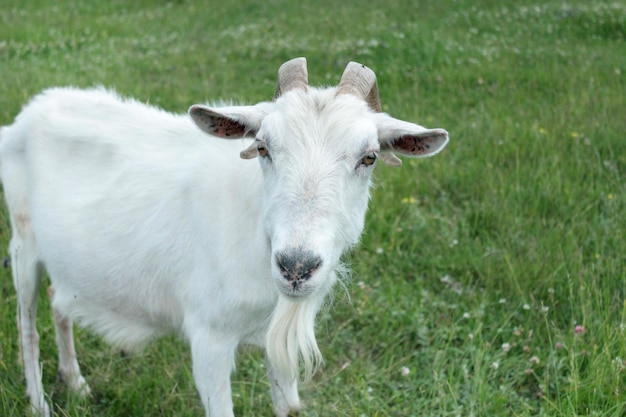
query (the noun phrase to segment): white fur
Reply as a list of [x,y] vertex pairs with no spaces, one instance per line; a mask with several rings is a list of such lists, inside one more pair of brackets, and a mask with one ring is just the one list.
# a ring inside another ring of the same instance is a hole
[[[91,328],[125,350],[140,347],[154,338],[170,332],[181,332],[191,344],[194,379],[208,416],[233,417],[229,378],[238,344],[246,343],[265,347],[275,412],[280,417],[300,408],[296,382],[300,360],[308,377],[322,359],[313,334],[315,316],[336,279],[342,253],[357,243],[362,232],[373,166],[358,166],[366,152],[380,152],[379,137],[389,137],[392,129],[422,133],[426,129],[370,111],[364,101],[349,95],[335,96],[335,88],[288,92],[274,102],[210,109],[240,123],[268,145],[270,156],[257,161],[240,160],[238,153],[250,145],[250,140],[219,140],[202,133],[188,115],[174,115],[100,89],[83,90],[60,88],[47,90],[31,101],[11,125],[0,130],[0,170],[13,231],[10,247],[15,286],[18,292],[20,336],[28,391],[34,412],[50,415],[42,387],[37,333],[34,321],[42,267],[48,271],[53,287],[52,301],[59,348],[59,372],[75,391],[90,392],[76,361],[71,331],[73,319]],[[286,281],[277,265],[278,254],[298,249],[322,260],[298,288]]]

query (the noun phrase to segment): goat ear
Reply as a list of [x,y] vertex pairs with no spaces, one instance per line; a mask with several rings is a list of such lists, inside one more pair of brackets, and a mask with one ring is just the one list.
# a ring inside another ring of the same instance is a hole
[[237,139],[249,136],[253,137],[260,127],[261,123],[267,112],[264,107],[260,105],[252,106],[236,106],[220,108],[213,108],[198,104],[190,107],[189,114],[199,128],[211,135],[228,139]]
[[394,119],[387,115],[381,114],[381,119],[378,124],[378,128],[379,140],[383,157],[382,161],[394,166],[398,166],[402,163],[392,152],[411,157],[427,157],[432,156],[440,152],[446,145],[449,139],[447,131],[439,128],[435,129],[428,129],[422,126]]

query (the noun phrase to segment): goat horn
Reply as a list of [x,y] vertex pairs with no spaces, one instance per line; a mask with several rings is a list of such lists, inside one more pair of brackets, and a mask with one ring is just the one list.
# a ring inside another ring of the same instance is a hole
[[290,60],[281,65],[278,71],[278,81],[274,99],[276,99],[283,94],[294,89],[306,90],[308,85],[308,75],[306,58],[303,57]]
[[375,73],[371,69],[364,65],[354,62],[350,62],[345,69],[337,89],[337,95],[342,94],[351,94],[366,101],[372,110],[378,112],[382,111]]
[[[351,94],[357,97],[364,99],[372,110],[376,112],[382,112],[382,108],[375,73],[369,68],[364,65],[354,62],[350,62],[346,67],[339,84],[336,94]],[[379,156],[383,162],[392,166],[400,166],[403,162],[391,152],[381,152]]]

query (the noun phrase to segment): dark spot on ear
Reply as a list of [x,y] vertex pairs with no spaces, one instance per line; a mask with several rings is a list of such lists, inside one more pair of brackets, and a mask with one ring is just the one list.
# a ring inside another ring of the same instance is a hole
[[226,118],[214,118],[209,125],[209,132],[214,135],[221,137],[240,137],[244,135],[245,131],[245,127],[241,124],[233,120]]
[[393,144],[393,148],[402,150],[408,153],[417,155],[425,153],[430,149],[430,142],[428,137],[423,137],[410,135],[406,135],[401,137]]

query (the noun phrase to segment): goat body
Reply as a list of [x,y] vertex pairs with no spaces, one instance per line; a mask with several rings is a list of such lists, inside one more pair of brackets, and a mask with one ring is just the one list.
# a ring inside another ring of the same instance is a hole
[[[65,87],[47,90],[33,99],[10,126],[0,129],[0,171],[13,232],[10,248],[14,281],[18,296],[18,319],[27,390],[34,411],[47,417],[50,413],[42,385],[35,317],[42,269],[48,270],[59,357],[59,372],[71,388],[85,394],[90,392],[76,361],[72,332],[72,320],[93,329],[110,342],[125,349],[134,349],[165,333],[179,332],[190,342],[194,379],[208,416],[233,417],[230,380],[236,349],[241,343],[264,347],[275,415],[283,417],[301,407],[297,391],[298,360],[303,360],[305,373],[310,375],[321,358],[314,337],[314,317],[335,280],[342,253],[358,242],[364,222],[373,165],[377,158],[396,164],[392,151],[411,156],[426,156],[436,153],[448,143],[445,129],[426,129],[380,113],[369,92],[377,92],[374,74],[365,67],[350,63],[338,88],[318,89],[307,87],[305,59],[295,59],[282,66],[275,100],[254,105],[221,107],[193,106],[189,115],[174,115],[101,89],[79,90]],[[355,90],[351,75],[369,85],[366,92]],[[258,156],[259,162],[244,160]]]

